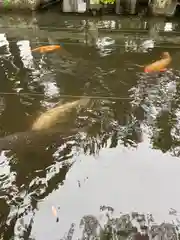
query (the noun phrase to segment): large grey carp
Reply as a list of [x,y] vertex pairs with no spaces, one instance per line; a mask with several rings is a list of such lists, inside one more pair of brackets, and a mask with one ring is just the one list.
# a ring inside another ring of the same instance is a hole
[[82,99],[70,102],[63,104],[59,104],[55,107],[41,114],[35,121],[32,126],[32,130],[42,130],[49,129],[53,127],[58,123],[62,123],[66,121],[67,119],[68,114],[72,112],[72,110],[78,107],[78,106],[81,107],[85,106],[89,103],[89,99],[87,98],[82,98]]

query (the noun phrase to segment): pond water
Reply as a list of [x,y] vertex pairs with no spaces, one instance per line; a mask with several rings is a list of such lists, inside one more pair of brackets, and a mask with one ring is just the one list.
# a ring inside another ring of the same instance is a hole
[[[90,19],[83,17],[66,17],[47,12],[36,16],[2,15],[0,19],[0,109],[0,150],[0,233],[1,239],[33,239],[40,240],[49,239],[53,240],[68,239],[155,239],[177,239],[179,235],[180,193],[179,185],[180,179],[180,136],[180,114],[179,110],[180,82],[180,34],[178,21],[168,22],[163,19],[120,18]],[[53,107],[58,102],[64,103],[85,95],[91,97],[90,104],[67,117],[63,125],[59,124],[56,131],[41,132],[37,135],[31,131],[32,123],[38,115]],[[156,74],[145,74],[139,65],[144,65],[160,58],[162,51],[169,51],[173,60],[167,72]],[[61,49],[52,53],[41,54],[31,50],[47,44],[61,44]]]

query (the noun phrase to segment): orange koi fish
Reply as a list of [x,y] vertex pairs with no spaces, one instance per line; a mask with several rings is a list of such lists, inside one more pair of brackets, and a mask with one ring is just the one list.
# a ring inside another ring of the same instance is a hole
[[55,207],[53,205],[52,208],[52,212],[54,216],[55,218],[56,216],[56,222],[60,221],[59,220],[58,216],[57,215],[57,211]]
[[145,65],[144,71],[145,73],[156,72],[163,72],[167,70],[166,68],[170,63],[172,60],[172,59],[169,53],[167,52],[163,52],[162,57],[162,59],[155,62],[146,66]]
[[55,217],[57,217],[57,211],[55,207],[53,205],[52,208],[52,212]]
[[38,52],[42,53],[51,52],[57,50],[58,50],[62,47],[59,45],[46,45],[48,46],[43,46],[33,49],[32,52]]

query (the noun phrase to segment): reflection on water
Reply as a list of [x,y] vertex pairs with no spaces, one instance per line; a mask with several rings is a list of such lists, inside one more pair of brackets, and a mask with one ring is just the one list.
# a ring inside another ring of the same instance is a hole
[[19,49],[20,53],[20,56],[24,66],[24,68],[30,69],[34,69],[33,58],[31,51],[30,43],[29,40],[25,40],[21,41],[17,41],[17,45]]
[[[45,15],[37,16],[37,23],[33,24],[30,18],[22,16],[21,21],[14,15],[12,27],[6,27],[10,21],[8,16],[3,16],[0,28],[0,73],[1,79],[0,102],[0,210],[0,233],[1,239],[131,239],[179,239],[179,206],[180,194],[178,186],[180,169],[179,128],[180,124],[179,103],[180,87],[179,51],[179,24],[152,19],[148,21],[137,18],[131,19],[100,20],[82,19],[68,20],[58,15]],[[59,125],[55,129],[36,133],[31,131],[32,122],[41,113],[52,107],[59,101],[63,103],[71,100],[75,96],[87,95],[94,96],[86,109],[79,109],[77,115],[73,112],[67,118],[67,123]],[[144,65],[158,58],[163,50],[169,51],[174,61],[166,73],[144,74],[137,64]],[[55,52],[46,54],[32,53],[31,49],[48,43],[61,44],[61,49]],[[57,210],[58,222],[52,212],[52,205]],[[57,24],[53,23],[58,18]]]

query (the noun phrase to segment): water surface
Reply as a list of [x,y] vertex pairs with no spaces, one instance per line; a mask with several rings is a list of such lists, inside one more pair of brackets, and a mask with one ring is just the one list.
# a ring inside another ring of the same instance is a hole
[[[0,87],[0,147],[1,151],[0,162],[0,206],[1,212],[0,217],[1,239],[89,239],[156,238],[167,239],[178,238],[180,202],[180,191],[178,185],[180,180],[179,139],[180,124],[179,103],[179,80],[180,76],[179,67],[179,22],[166,22],[162,19],[119,18],[113,19],[86,19],[82,17],[73,18],[63,17],[56,14],[45,13],[37,16],[1,16],[0,23]],[[36,117],[59,102],[66,102],[83,95],[92,96],[91,104],[68,117],[65,126],[58,125],[56,131],[43,132],[37,135],[31,133],[31,126]],[[172,55],[173,61],[167,72],[159,74],[144,74],[143,69],[137,66],[147,64],[160,57],[162,51],[168,51]],[[32,53],[31,49],[48,44],[61,44],[61,50],[47,54]],[[56,207],[58,220],[52,213],[52,206]]]

